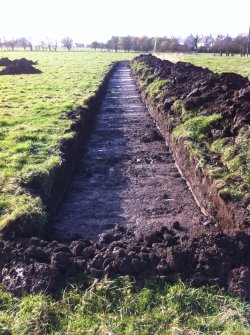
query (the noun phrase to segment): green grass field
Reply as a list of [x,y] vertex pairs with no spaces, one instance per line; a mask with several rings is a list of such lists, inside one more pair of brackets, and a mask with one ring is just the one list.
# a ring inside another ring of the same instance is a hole
[[190,62],[197,66],[206,67],[213,71],[218,73],[227,72],[234,72],[246,77],[250,78],[250,57],[241,57],[238,55],[233,56],[235,57],[229,56],[229,57],[210,54],[178,54],[174,53],[170,54],[169,53],[163,54],[165,53],[161,53],[156,55],[163,59],[167,59],[173,62],[182,61]]
[[22,185],[29,183],[34,177],[41,176],[44,181],[44,187],[50,188],[50,177],[57,166],[61,164],[61,154],[59,149],[61,141],[73,137],[74,133],[69,131],[71,122],[66,113],[83,104],[85,100],[94,94],[104,75],[109,69],[112,61],[131,59],[135,56],[131,53],[77,52],[59,52],[55,53],[43,52],[1,52],[0,57],[8,57],[12,59],[25,57],[39,62],[37,66],[44,73],[33,75],[0,76],[0,88],[1,92],[0,105],[0,228],[18,220],[24,220],[28,217],[32,218],[35,224],[43,226],[47,218],[43,208],[40,197],[32,196]]
[[197,289],[187,286],[180,282],[176,284],[169,284],[162,279],[149,282],[144,285],[143,289],[135,289],[133,282],[125,277],[114,280],[92,280],[84,279],[85,290],[80,288],[80,283],[69,285],[67,289],[61,290],[55,295],[45,296],[41,294],[25,296],[21,299],[12,297],[9,293],[0,292],[0,335],[7,335],[107,335],[217,335],[221,334],[228,335],[250,335],[250,306],[231,296],[222,295],[215,287]]

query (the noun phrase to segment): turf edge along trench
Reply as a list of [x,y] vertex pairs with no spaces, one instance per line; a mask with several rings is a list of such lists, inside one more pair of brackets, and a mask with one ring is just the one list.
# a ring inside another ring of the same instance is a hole
[[[221,160],[217,160],[218,156],[223,158],[223,152],[236,146],[239,136],[243,133],[244,141],[249,144],[249,116],[246,112],[249,108],[248,96],[250,87],[248,79],[233,73],[216,74],[209,70],[198,67],[188,63],[180,62],[176,64],[167,61],[163,61],[151,55],[142,55],[135,58],[132,62],[132,73],[139,89],[143,100],[146,104],[150,113],[174,156],[177,167],[187,182],[195,198],[203,213],[209,217],[209,225],[216,225],[221,231],[247,230],[249,225],[249,216],[250,200],[247,177],[244,181],[236,170],[230,175],[230,166],[227,161],[224,167]],[[231,187],[230,192],[222,192],[226,189],[223,181],[224,190],[221,186],[222,179],[212,177],[208,172],[210,167],[214,171],[221,171],[222,176],[226,175],[225,184]],[[223,148],[220,153],[216,156],[211,149],[217,143],[230,143]],[[247,170],[247,157],[241,167],[245,171],[244,177],[248,175]],[[238,156],[240,155],[232,157],[232,163]],[[246,158],[250,152],[246,149]],[[215,165],[212,164],[215,156]],[[242,191],[238,192],[242,187]]]
[[62,163],[45,176],[42,174],[36,175],[29,183],[22,186],[29,190],[31,194],[40,197],[48,217],[37,225],[37,221],[41,219],[35,214],[26,215],[17,219],[12,221],[3,228],[0,233],[1,237],[5,238],[37,236],[45,238],[46,235],[48,224],[56,211],[67,189],[69,182],[74,171],[77,160],[79,156],[80,150],[87,140],[97,113],[99,109],[99,105],[107,83],[114,70],[119,62],[112,62],[110,68],[97,88],[94,95],[84,101],[84,106],[79,106],[74,110],[69,112],[68,116],[73,122],[70,129],[67,131],[75,131],[75,137],[62,141],[60,145],[60,151],[62,159]]

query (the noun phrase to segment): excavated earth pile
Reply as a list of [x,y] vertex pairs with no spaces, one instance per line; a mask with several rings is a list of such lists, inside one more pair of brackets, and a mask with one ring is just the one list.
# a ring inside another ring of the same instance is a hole
[[221,233],[208,233],[195,236],[186,234],[179,234],[178,227],[165,227],[141,237],[135,236],[134,231],[120,225],[100,235],[96,241],[79,239],[67,244],[60,243],[56,241],[49,242],[38,238],[20,238],[13,241],[1,240],[0,244],[1,256],[0,266],[1,270],[1,281],[4,288],[18,295],[28,292],[51,292],[56,289],[60,280],[74,276],[80,273],[87,273],[96,278],[100,278],[104,276],[111,278],[120,275],[129,275],[141,279],[151,276],[166,276],[167,280],[174,281],[180,279],[187,280],[196,287],[206,284],[216,284],[225,289],[233,292],[243,298],[250,299],[250,236],[241,232],[231,236]]
[[37,64],[37,62],[34,62],[30,60],[24,59],[26,58],[17,59],[12,61],[7,58],[3,58],[1,59],[0,60],[0,66],[7,66],[1,72],[0,70],[0,75],[10,75],[29,74],[37,74],[42,73],[40,70],[32,66]]
[[189,183],[193,193],[204,213],[209,216],[218,223],[222,231],[240,229],[246,231],[250,222],[250,165],[250,84],[248,79],[233,73],[216,74],[207,69],[201,68],[188,63],[180,62],[174,64],[168,61],[163,61],[151,55],[141,55],[132,62],[133,74],[141,90],[142,95],[157,125],[174,155],[175,160],[182,173]]
[[[121,62],[109,79],[98,117],[91,135],[82,155],[67,195],[54,221],[54,228],[48,234],[49,240],[43,240],[37,237],[15,237],[0,239],[0,268],[2,287],[18,296],[26,292],[51,292],[56,289],[60,280],[83,273],[87,273],[96,278],[129,275],[141,280],[152,276],[166,276],[167,280],[174,281],[180,278],[188,281],[197,287],[206,284],[215,284],[244,298],[250,299],[250,238],[247,229],[234,228],[223,231],[224,224],[212,217],[208,218],[202,214],[185,182],[178,172],[170,153],[141,100],[132,79],[128,63]],[[190,69],[188,77],[182,69],[173,81],[179,79],[184,91],[185,81],[197,70],[191,65],[175,64],[160,61],[152,56],[142,56],[134,62],[133,71],[142,90],[143,81],[139,79],[144,70],[138,68],[147,62],[147,71],[151,71],[150,79],[146,76],[148,83],[143,90],[149,90],[155,76],[161,75],[161,86],[174,67],[186,68]],[[171,104],[165,90],[160,89],[156,93],[150,90],[148,94],[156,105],[157,113],[161,115],[162,103],[165,120]],[[247,93],[247,82],[244,78],[236,76],[239,81],[234,85],[228,78],[228,86],[235,85],[240,89],[238,98]],[[188,102],[188,97],[176,85],[174,94],[176,102],[180,98]],[[198,69],[202,74],[196,76],[197,81],[213,75],[210,71]],[[210,129],[222,132],[226,123],[220,126]],[[218,99],[225,99],[218,92]],[[168,79],[169,88],[173,83]],[[165,95],[163,100],[161,95],[163,91]],[[162,132],[167,141],[166,133]],[[158,127],[162,130],[159,122]]]

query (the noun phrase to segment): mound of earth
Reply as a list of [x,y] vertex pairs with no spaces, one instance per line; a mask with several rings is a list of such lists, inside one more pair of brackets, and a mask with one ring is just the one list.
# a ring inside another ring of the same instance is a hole
[[37,65],[37,61],[34,62],[34,61],[26,59],[27,58],[20,58],[22,59],[17,59],[12,61],[13,64],[18,64],[23,66],[36,65]]
[[31,65],[34,65],[38,63],[33,61],[23,58],[19,60],[10,61],[9,65],[5,66],[7,67],[1,71],[0,70],[0,75],[10,75],[29,74],[38,74],[42,72]]
[[247,229],[250,222],[250,177],[249,173],[250,141],[250,84],[248,79],[234,73],[226,73],[218,74],[206,69],[183,62],[172,63],[168,61],[164,61],[151,55],[142,55],[134,59],[132,67],[134,76],[140,88],[143,97],[149,107],[150,111],[173,154],[178,165],[184,176],[188,181],[197,200],[204,213],[219,222],[222,230],[231,229]]
[[8,66],[12,64],[12,63],[11,59],[10,61],[8,57],[4,57],[0,59],[0,66]]
[[141,280],[153,276],[166,276],[167,280],[174,281],[178,278],[188,281],[197,287],[206,284],[216,284],[225,289],[233,292],[243,298],[250,299],[250,236],[241,232],[236,233],[233,237],[222,233],[211,233],[207,235],[195,236],[186,235],[180,232],[181,228],[178,223],[174,222],[171,228],[163,228],[146,236],[136,237],[132,231],[120,226],[100,235],[96,242],[88,240],[76,240],[67,245],[56,241],[47,241],[36,238],[20,238],[12,241],[0,240],[0,247],[1,257],[0,264],[1,282],[5,289],[17,295],[21,295],[27,292],[31,293],[38,292],[53,292],[58,284],[58,280],[75,276],[82,273],[87,273],[96,278],[129,275]]

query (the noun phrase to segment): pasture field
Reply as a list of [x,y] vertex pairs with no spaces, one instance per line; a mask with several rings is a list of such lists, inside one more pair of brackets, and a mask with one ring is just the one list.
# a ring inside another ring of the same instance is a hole
[[234,72],[239,74],[250,79],[250,57],[241,57],[238,55],[226,57],[226,55],[222,56],[210,54],[185,54],[169,53],[163,54],[165,53],[160,53],[156,55],[163,59],[167,59],[173,62],[182,61],[190,62],[195,65],[208,68],[213,71],[218,73],[227,72]]
[[1,93],[0,100],[0,229],[12,222],[18,220],[25,220],[28,216],[33,217],[37,224],[43,225],[46,220],[46,215],[39,196],[32,196],[23,185],[27,184],[36,176],[43,176],[45,184],[49,182],[49,177],[56,167],[61,164],[60,144],[63,140],[71,138],[75,134],[69,130],[72,122],[66,115],[78,106],[83,105],[85,100],[94,94],[98,86],[109,69],[113,61],[132,59],[136,54],[129,53],[83,52],[58,52],[54,53],[44,52],[0,52],[0,58],[7,57],[11,59],[19,59],[24,57],[38,62],[37,68],[41,70],[42,74],[6,76],[0,76],[0,89]]
[[55,295],[46,296],[42,294],[30,295],[19,298],[15,298],[9,294],[0,291],[0,335],[57,335],[61,334],[68,335],[182,335],[217,335],[221,334],[228,335],[250,335],[250,312],[249,305],[228,295],[223,295],[214,287],[206,287],[198,289],[187,286],[180,282],[175,284],[168,284],[163,279],[147,282],[142,290],[136,289],[132,281],[127,277],[123,277],[113,280],[92,280],[83,278],[85,289],[81,289],[80,280],[78,284],[70,284],[66,289],[58,291]]

